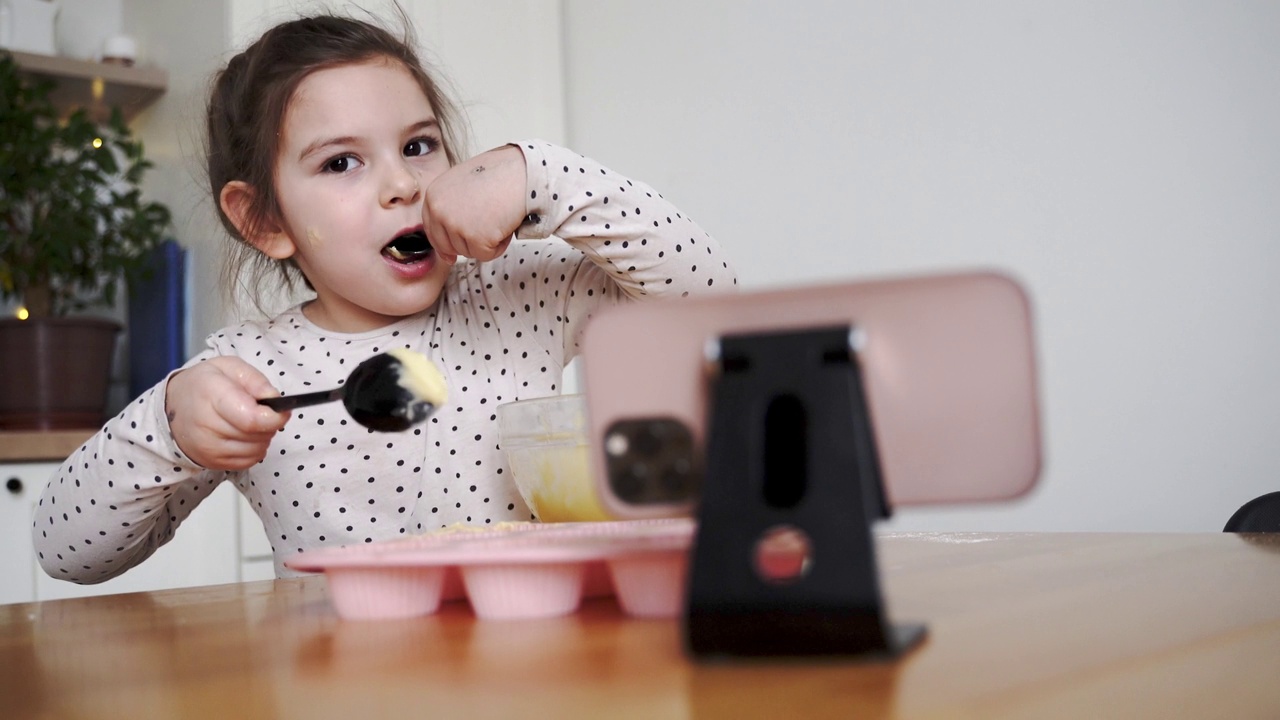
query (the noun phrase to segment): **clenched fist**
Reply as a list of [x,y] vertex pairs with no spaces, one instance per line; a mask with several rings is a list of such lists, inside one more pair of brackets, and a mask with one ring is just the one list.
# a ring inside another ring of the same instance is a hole
[[166,392],[166,409],[170,430],[180,449],[193,461],[205,468],[219,470],[243,470],[262,460],[275,433],[282,428],[289,417],[289,412],[280,413],[257,403],[258,398],[277,396],[278,392],[260,372],[240,359],[232,357],[216,357],[176,373],[169,379]]
[[508,145],[485,152],[449,169],[436,178],[426,189],[423,205],[424,230],[433,248],[445,258],[451,260],[463,256],[485,261],[501,256],[506,250],[514,234],[525,218],[526,169],[523,154],[517,147]]

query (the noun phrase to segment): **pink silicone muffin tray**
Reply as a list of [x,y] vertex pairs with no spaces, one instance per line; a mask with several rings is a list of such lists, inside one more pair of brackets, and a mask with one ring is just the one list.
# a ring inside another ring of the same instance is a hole
[[436,612],[443,601],[466,599],[479,619],[506,619],[556,617],[576,612],[583,597],[614,595],[623,611],[635,617],[675,617],[683,606],[687,560],[695,526],[691,518],[605,522],[557,523],[514,523],[496,527],[438,532],[393,541],[302,552],[284,562],[293,570],[325,573],[335,611],[345,619],[388,619],[426,615]]

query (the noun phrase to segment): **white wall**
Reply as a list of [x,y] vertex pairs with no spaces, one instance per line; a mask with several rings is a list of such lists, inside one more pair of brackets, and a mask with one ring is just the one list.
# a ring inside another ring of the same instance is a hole
[[1041,485],[1026,501],[1003,507],[902,511],[890,529],[1217,531],[1240,503],[1280,487],[1280,329],[1271,317],[1280,305],[1280,52],[1280,4],[1262,2],[1019,1],[801,2],[565,0],[565,31],[569,140],[574,148],[658,187],[728,246],[746,288],[898,273],[984,266],[1008,269],[1023,280],[1036,303],[1047,464]]

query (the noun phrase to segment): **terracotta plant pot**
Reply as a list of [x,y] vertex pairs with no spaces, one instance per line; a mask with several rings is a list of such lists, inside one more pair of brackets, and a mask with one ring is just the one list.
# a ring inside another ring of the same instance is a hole
[[99,427],[103,425],[116,338],[122,328],[118,323],[98,318],[43,318],[30,320],[0,319],[0,430],[55,430]]

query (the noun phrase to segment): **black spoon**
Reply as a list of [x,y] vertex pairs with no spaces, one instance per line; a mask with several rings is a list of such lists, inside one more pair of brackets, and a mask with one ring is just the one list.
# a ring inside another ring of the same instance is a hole
[[362,362],[352,371],[344,385],[331,390],[260,399],[259,403],[278,411],[282,411],[325,403],[341,399],[348,412],[355,421],[374,431],[387,432],[403,431],[426,419],[435,408],[446,400],[444,382],[438,370],[425,357],[411,351],[398,349],[376,355]]

